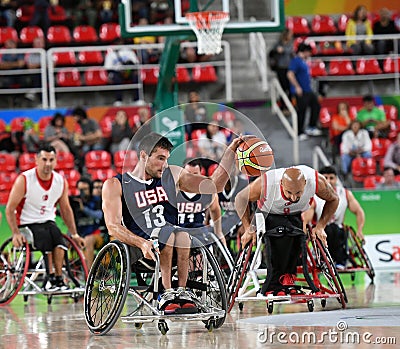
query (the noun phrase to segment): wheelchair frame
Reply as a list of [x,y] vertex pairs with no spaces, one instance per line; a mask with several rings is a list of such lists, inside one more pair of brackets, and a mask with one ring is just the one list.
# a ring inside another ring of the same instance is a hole
[[67,295],[74,299],[75,304],[79,300],[84,292],[84,286],[88,273],[86,263],[83,254],[74,241],[67,235],[63,235],[68,249],[64,254],[64,264],[62,269],[64,281],[70,288],[66,290],[59,290],[49,291],[45,290],[45,286],[48,280],[46,269],[46,258],[43,253],[32,269],[31,253],[40,252],[32,249],[31,244],[33,241],[33,237],[30,231],[26,229],[21,229],[21,233],[26,237],[26,243],[21,247],[13,247],[12,238],[8,238],[0,247],[0,305],[5,305],[10,303],[18,294],[23,295],[25,303],[29,296],[41,294],[47,296],[47,303],[51,304],[53,295]]
[[[84,297],[84,307],[85,319],[90,331],[96,335],[104,335],[112,329],[122,312],[128,294],[132,296],[126,310],[127,314],[121,317],[122,322],[134,324],[135,328],[140,329],[144,323],[157,321],[159,330],[164,336],[169,330],[166,320],[177,321],[202,321],[209,332],[223,325],[226,315],[227,305],[225,283],[219,267],[211,252],[196,239],[192,239],[192,245],[189,263],[189,272],[187,286],[193,290],[197,297],[194,301],[198,311],[197,313],[184,313],[166,314],[161,310],[157,309],[157,300],[160,283],[159,259],[157,254],[155,266],[144,265],[145,260],[141,259],[134,263],[131,270],[131,259],[128,246],[117,240],[112,241],[102,248],[96,257],[89,274]],[[177,287],[177,268],[173,267],[172,276],[173,287]],[[135,278],[132,278],[132,270],[135,274]]]
[[366,272],[370,279],[372,284],[374,282],[375,272],[371,262],[364,248],[362,243],[354,230],[351,226],[344,226],[345,231],[348,235],[347,241],[348,245],[348,254],[352,267],[341,270],[337,270],[341,273],[346,273],[351,275],[351,279],[354,283],[356,272]]
[[[322,307],[325,307],[328,298],[336,298],[343,309],[345,309],[347,301],[347,297],[344,288],[329,252],[322,244],[319,239],[311,242],[309,240],[302,249],[302,265],[297,268],[297,274],[303,274],[302,277],[297,276],[295,280],[295,289],[301,292],[292,295],[278,296],[271,295],[265,296],[260,294],[264,280],[259,277],[267,277],[267,269],[260,269],[262,258],[262,250],[263,246],[262,239],[266,231],[264,217],[262,213],[256,213],[257,239],[256,247],[253,254],[253,246],[251,243],[239,252],[231,277],[228,282],[227,290],[228,294],[228,312],[230,312],[237,301],[239,305],[239,310],[243,310],[243,303],[249,301],[266,301],[268,313],[272,314],[275,301],[276,303],[306,303],[310,312],[314,310],[314,300],[319,299]],[[321,282],[320,277],[324,276],[325,282]]]

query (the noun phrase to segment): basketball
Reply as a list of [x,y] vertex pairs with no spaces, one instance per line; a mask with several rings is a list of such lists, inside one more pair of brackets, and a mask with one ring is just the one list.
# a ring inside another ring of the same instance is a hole
[[265,141],[259,138],[251,138],[240,144],[236,151],[237,159],[237,165],[239,170],[244,174],[251,176],[259,176],[270,169],[274,161],[274,157],[273,152],[269,144]]

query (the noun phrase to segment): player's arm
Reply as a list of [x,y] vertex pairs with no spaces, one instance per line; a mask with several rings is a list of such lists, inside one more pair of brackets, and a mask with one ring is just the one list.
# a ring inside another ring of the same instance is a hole
[[222,231],[221,214],[221,210],[218,199],[218,195],[216,194],[215,193],[213,201],[210,206],[209,208],[210,216],[213,221],[214,227],[214,232],[216,236],[220,239],[222,243],[226,246],[226,242],[225,237]]
[[242,247],[244,246],[252,239],[254,244],[256,241],[256,227],[250,223],[252,220],[249,203],[259,200],[261,198],[262,190],[262,180],[263,176],[260,176],[237,194],[235,200],[235,208],[239,217],[241,218],[244,231],[244,233],[241,238]]
[[15,247],[19,247],[23,245],[26,241],[24,236],[20,233],[17,222],[16,213],[17,206],[18,206],[24,197],[26,188],[25,180],[25,176],[19,175],[16,179],[14,184],[10,192],[9,199],[8,199],[5,211],[7,221],[12,233],[12,241]]
[[105,222],[110,236],[122,242],[131,246],[135,246],[140,248],[145,258],[155,260],[155,257],[152,251],[153,243],[133,233],[121,224],[122,220],[122,189],[120,181],[116,178],[110,178],[105,181],[102,191],[102,207],[103,209]]
[[351,191],[347,190],[348,208],[352,213],[356,215],[357,230],[357,234],[358,238],[362,241],[364,241],[363,229],[365,222],[365,215],[364,211],[359,203],[356,199]]
[[321,216],[316,225],[312,230],[311,234],[313,239],[317,236],[320,238],[323,243],[327,246],[326,235],[324,230],[329,221],[336,211],[339,203],[339,198],[332,186],[328,183],[324,176],[318,173],[318,189],[316,193],[317,196],[325,201],[325,202]]
[[81,248],[85,247],[85,243],[84,239],[79,236],[77,232],[75,221],[72,208],[71,208],[69,199],[68,194],[68,183],[64,178],[64,187],[63,192],[58,202],[60,213],[61,216],[68,229],[71,234],[71,236],[78,244]]
[[301,214],[303,222],[303,231],[306,232],[307,232],[307,225],[312,225],[313,219],[314,219],[316,204],[315,200],[313,200],[313,201],[309,209],[308,209]]

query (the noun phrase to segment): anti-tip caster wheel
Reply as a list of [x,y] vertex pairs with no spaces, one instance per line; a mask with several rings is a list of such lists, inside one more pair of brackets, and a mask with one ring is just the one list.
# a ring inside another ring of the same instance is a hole
[[158,324],[158,328],[162,335],[166,335],[166,333],[167,333],[169,329],[166,323],[164,322],[159,322]]
[[205,326],[208,331],[208,332],[212,332],[215,327],[215,320],[209,320]]
[[321,304],[322,308],[325,308],[327,303],[326,299],[321,299]]
[[308,300],[307,303],[307,305],[309,312],[313,312],[314,308],[314,304],[313,300]]
[[269,314],[272,314],[273,313],[273,309],[274,305],[273,306],[273,301],[269,301],[267,304],[267,309]]
[[140,330],[142,328],[143,324],[144,323],[134,323],[135,329]]
[[243,303],[239,302],[238,306],[240,311],[243,311],[244,305]]

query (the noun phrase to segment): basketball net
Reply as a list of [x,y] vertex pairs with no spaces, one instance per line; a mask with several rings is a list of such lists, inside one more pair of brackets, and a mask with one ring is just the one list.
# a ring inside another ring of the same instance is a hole
[[198,48],[197,53],[211,55],[219,54],[222,50],[221,46],[222,36],[225,25],[229,20],[229,13],[221,11],[206,11],[202,12],[195,12],[187,13],[185,16],[190,26],[196,35],[198,42]]

